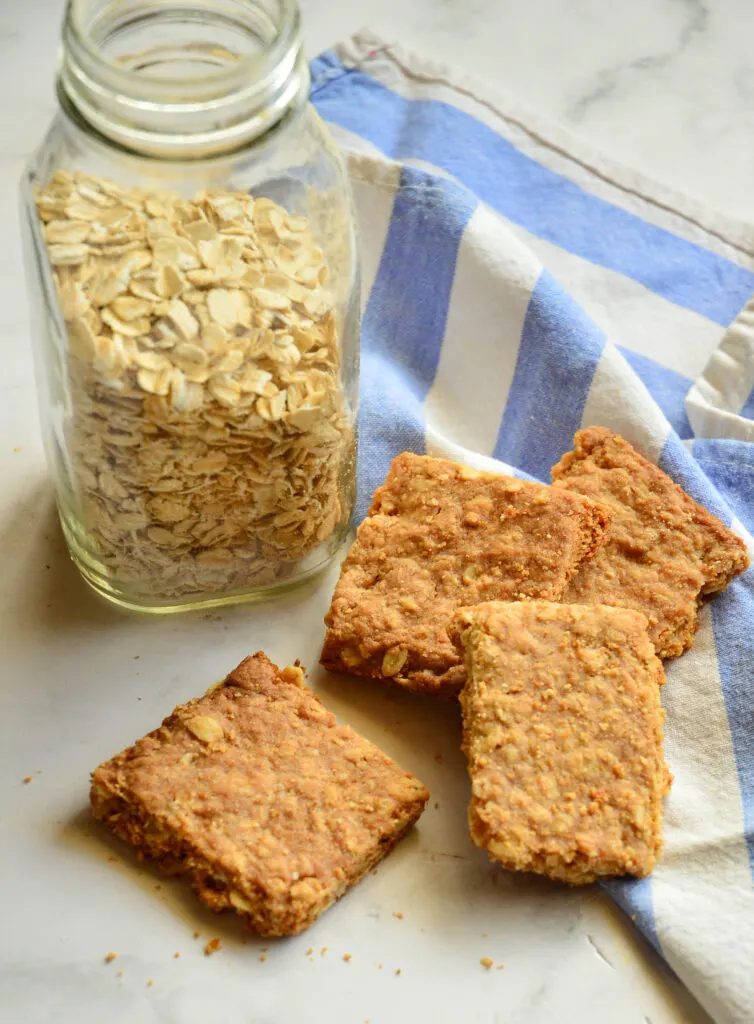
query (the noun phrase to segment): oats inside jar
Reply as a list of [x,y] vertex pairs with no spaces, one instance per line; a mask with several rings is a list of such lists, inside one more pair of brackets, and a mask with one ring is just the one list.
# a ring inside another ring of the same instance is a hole
[[268,585],[284,576],[331,537],[351,511],[343,485],[355,448],[351,415],[342,392],[338,322],[334,300],[327,288],[327,265],[306,218],[292,216],[270,199],[221,190],[204,190],[189,201],[174,193],[120,186],[106,179],[58,171],[35,198],[68,338],[67,368],[71,401],[64,427],[79,515],[95,556],[115,578],[167,597]]

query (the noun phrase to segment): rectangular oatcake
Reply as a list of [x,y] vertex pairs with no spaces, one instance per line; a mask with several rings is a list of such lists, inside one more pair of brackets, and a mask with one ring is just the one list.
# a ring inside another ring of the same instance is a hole
[[652,870],[661,849],[662,799],[671,784],[662,751],[664,713],[658,696],[664,672],[647,633],[647,619],[637,611],[601,606],[564,605],[538,601],[485,604],[459,611],[455,620],[465,652],[468,680],[462,693],[463,741],[472,788],[469,818],[472,840],[505,868],[542,874],[572,884],[586,884],[601,876],[646,875]]
[[656,653],[663,658],[679,655],[691,646],[698,623],[698,606],[703,596],[721,591],[750,564],[743,542],[705,509],[694,501],[659,468],[644,458],[623,438],[602,427],[591,427],[576,433],[574,450],[566,454],[552,470],[553,484],[572,493],[579,493],[610,508],[613,514],[606,543],[572,580],[562,600],[582,604],[598,603],[636,608],[647,616]]
[[93,774],[91,798],[95,815],[165,873],[183,877],[213,910],[234,909],[248,925],[266,936],[298,935],[391,849],[421,814],[429,794],[422,784],[349,727],[340,725],[303,683],[303,671],[296,665],[280,670],[260,652],[244,660],[220,685],[173,711],[160,727],[100,767]]
[[394,459],[385,484],[376,490],[371,507],[344,562],[326,620],[327,632],[320,662],[329,669],[392,682],[412,691],[441,695],[456,695],[463,684],[463,663],[447,632],[450,619],[459,606],[485,601],[530,598],[561,599],[569,580],[604,540],[609,515],[598,505],[564,491],[506,476],[480,472],[450,461],[405,453]]

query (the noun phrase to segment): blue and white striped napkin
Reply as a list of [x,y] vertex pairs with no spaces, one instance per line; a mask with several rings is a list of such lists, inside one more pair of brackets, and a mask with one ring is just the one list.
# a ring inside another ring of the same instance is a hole
[[[750,544],[754,521],[754,307],[738,315],[754,291],[754,234],[619,166],[475,82],[365,33],[313,61],[312,100],[348,155],[363,245],[366,307],[362,332],[360,506],[362,515],[395,454],[408,448],[549,480],[549,471],[583,425],[602,424],[621,433]],[[676,780],[666,805],[665,856],[649,880],[612,883],[608,889],[715,1019],[740,1024],[754,1022],[754,572],[750,571],[704,609],[694,649],[668,665],[666,754]]]

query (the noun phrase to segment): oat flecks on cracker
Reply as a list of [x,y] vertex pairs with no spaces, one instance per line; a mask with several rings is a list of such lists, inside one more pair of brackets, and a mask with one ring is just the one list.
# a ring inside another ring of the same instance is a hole
[[574,884],[586,884],[601,876],[626,875],[644,876],[652,870],[661,849],[662,801],[670,782],[662,751],[664,713],[659,698],[663,669],[648,637],[646,618],[634,610],[601,606],[564,605],[538,601],[486,604],[459,611],[457,618],[469,677],[462,693],[463,741],[472,787],[469,821],[473,841],[506,869],[534,872]]
[[606,543],[572,580],[563,600],[586,604],[600,603],[634,608],[644,613],[650,621],[650,633],[658,656],[665,658],[679,655],[691,646],[698,623],[698,605],[703,596],[721,591],[750,564],[743,542],[680,488],[666,474],[635,451],[626,440],[602,427],[591,427],[576,433],[574,450],[563,456],[552,472],[555,487],[581,494],[610,508],[613,515]]
[[535,598],[560,599],[570,578],[603,540],[609,513],[577,495],[506,476],[482,473],[446,460],[403,453],[394,460],[385,484],[375,492],[372,506],[345,561],[326,620],[328,627],[321,660],[328,669],[385,680],[418,692],[446,695],[458,693],[463,681],[463,666],[447,630],[456,608],[484,601]]
[[[423,811],[428,795],[424,785],[347,726],[341,726],[307,687],[283,673],[259,652],[202,697],[176,708],[161,727],[94,771],[91,795],[95,815],[168,874],[180,874],[192,885],[200,899],[215,910],[234,909],[247,924],[266,936],[299,934],[394,846]],[[209,743],[202,725],[197,736],[197,719],[216,721],[223,731],[212,729]]]
[[283,563],[302,558],[330,536],[345,514],[340,479],[353,450],[353,431],[342,399],[340,345],[333,298],[323,286],[328,269],[305,218],[292,218],[271,199],[209,188],[190,200],[170,192],[120,186],[106,179],[58,171],[36,199],[69,341],[68,366],[73,409],[66,426],[74,480],[84,524],[98,557],[115,576],[138,584],[141,590],[169,596],[272,583]]

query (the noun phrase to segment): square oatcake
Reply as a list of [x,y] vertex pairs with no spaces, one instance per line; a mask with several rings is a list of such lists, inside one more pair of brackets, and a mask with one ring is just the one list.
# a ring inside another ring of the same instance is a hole
[[303,683],[303,671],[296,665],[279,670],[261,652],[245,659],[225,681],[198,698],[176,708],[160,727],[100,767],[93,774],[91,797],[95,815],[165,873],[185,877],[202,901],[215,910],[234,908],[249,926],[268,936],[294,935],[305,929],[397,843],[422,811],[429,794],[422,784],[349,727],[340,725]]
[[574,450],[566,454],[552,470],[554,486],[605,504],[613,513],[606,543],[572,580],[562,600],[582,604],[605,604],[635,608],[647,616],[656,653],[663,658],[679,655],[691,646],[698,623],[698,606],[703,596],[721,591],[750,564],[743,542],[705,509],[694,501],[659,468],[644,458],[623,438],[602,427],[591,427],[576,433]]
[[532,598],[561,599],[570,578],[603,541],[609,516],[601,507],[565,491],[503,475],[480,472],[450,461],[404,453],[394,460],[384,485],[376,490],[370,510],[344,563],[326,619],[327,631],[321,661],[328,669],[388,681],[413,691],[446,696],[457,694],[463,684],[463,663],[447,632],[450,619],[459,606],[487,601]]
[[564,605],[539,602],[489,603],[458,611],[455,621],[465,653],[468,679],[462,694],[463,741],[472,787],[469,820],[473,841],[506,869],[539,873],[572,884],[585,884],[601,876],[630,874],[642,877],[652,870],[661,848],[662,798],[671,784],[662,751],[664,713],[658,698],[664,671],[648,637],[646,617],[633,610],[599,606]]

